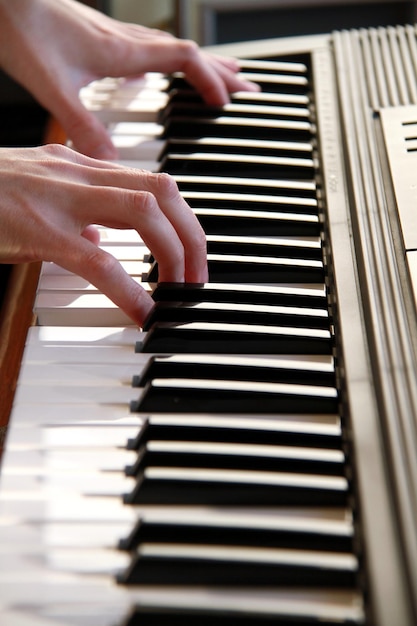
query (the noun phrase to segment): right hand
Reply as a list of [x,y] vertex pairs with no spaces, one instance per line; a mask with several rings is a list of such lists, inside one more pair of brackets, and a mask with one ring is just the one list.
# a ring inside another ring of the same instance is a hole
[[126,273],[116,259],[98,247],[98,236],[95,224],[122,229],[135,228],[157,261],[160,281],[206,282],[208,277],[205,235],[190,207],[181,196],[174,180],[168,174],[157,174],[123,167],[114,163],[92,159],[63,146],[51,145],[35,148],[0,148],[0,187],[2,191],[0,199],[0,262],[7,263],[42,261],[52,261],[89,281],[127,313],[136,324],[141,325],[154,305],[150,295]]

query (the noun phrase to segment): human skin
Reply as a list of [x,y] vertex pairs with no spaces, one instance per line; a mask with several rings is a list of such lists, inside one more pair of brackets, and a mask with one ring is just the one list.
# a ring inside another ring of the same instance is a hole
[[133,228],[138,232],[158,262],[160,281],[203,282],[208,280],[205,235],[189,207],[180,194],[176,184],[170,176],[122,167],[110,162],[92,159],[59,144],[33,148],[0,149],[0,187],[2,191],[0,199],[0,258],[4,262],[52,261],[91,282],[129,315],[140,326],[153,305],[152,297],[125,272],[117,260],[98,246],[97,230],[90,225],[99,224],[118,229]]
[[222,105],[228,101],[230,92],[257,87],[239,78],[237,61],[205,54],[194,42],[180,40],[163,32],[117,21],[73,0],[0,0],[0,66],[33,95],[60,123],[76,150],[56,145],[33,148],[0,148],[0,263],[52,261],[89,281],[126,312],[135,323],[141,325],[153,306],[152,297],[125,272],[118,261],[98,247],[97,224],[117,228],[133,228],[139,233],[158,262],[160,281],[206,282],[208,278],[205,235],[191,209],[182,198],[174,181],[169,176],[125,168],[111,162],[118,155],[105,129],[92,113],[86,110],[79,99],[79,90],[92,81],[107,76],[138,76],[147,71],[173,72],[181,70],[209,104]]
[[228,103],[230,92],[246,89],[256,89],[254,84],[241,80],[238,75],[238,65],[235,60],[207,54],[193,42],[176,38],[166,33],[134,24],[120,22],[73,0],[0,0],[0,66],[31,93],[59,121],[77,150],[89,156],[107,159],[116,158],[116,152],[105,130],[93,115],[84,108],[78,97],[80,88],[92,81],[106,76],[117,77],[137,76],[148,71],[170,73],[181,70],[209,104],[220,105]]

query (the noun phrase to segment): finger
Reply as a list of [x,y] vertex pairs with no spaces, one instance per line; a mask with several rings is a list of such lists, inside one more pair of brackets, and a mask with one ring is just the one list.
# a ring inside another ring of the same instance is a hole
[[97,159],[108,160],[116,159],[118,156],[117,150],[113,144],[106,130],[99,120],[93,114],[86,110],[77,97],[76,100],[68,99],[59,106],[56,111],[52,111],[73,143],[74,147],[83,154]]
[[[125,312],[137,325],[142,326],[145,319],[149,314],[154,305],[152,298],[144,289],[125,272],[119,262],[112,256],[82,237],[68,237],[60,247],[61,253],[57,253],[51,260],[57,263],[71,272],[80,276],[92,284]],[[68,249],[70,254],[65,253]]]
[[154,195],[146,191],[130,192],[130,205],[128,209],[133,226],[140,234],[143,240],[150,250],[158,263],[158,276],[160,281],[167,282],[183,282],[185,278],[185,256],[184,247],[175,229],[160,207]]
[[[238,74],[239,70],[239,63],[234,59],[213,55],[203,52],[195,42],[187,40],[180,40],[176,39],[166,40],[157,38],[146,40],[141,47],[141,54],[140,61],[141,65],[151,71],[161,71],[169,73],[180,71],[184,73],[187,79],[199,92],[208,104],[219,106],[226,104],[229,100],[229,93],[241,90],[259,90],[258,86],[241,78]],[[132,48],[131,63],[138,63],[136,49]]]
[[88,225],[81,234],[82,236],[91,242],[96,245],[99,245],[100,241],[100,233],[98,229],[93,225]]
[[159,207],[175,230],[184,248],[185,262],[185,272],[184,277],[187,282],[204,282],[208,281],[207,256],[207,247],[205,234],[192,210],[182,197],[173,178],[165,173],[157,174],[143,173],[141,187],[149,191],[157,198]]
[[[138,174],[135,170],[125,171],[114,171],[113,185],[117,181],[120,186],[134,190],[140,187],[144,197],[137,196],[137,201],[140,207],[136,210],[140,213],[140,226],[137,227],[145,242],[152,251],[160,266],[160,280],[174,280],[170,278],[162,278],[167,271],[171,277],[174,273],[173,263],[178,263],[178,277],[181,266],[183,270],[183,277],[176,280],[185,280],[189,282],[204,282],[208,281],[207,256],[207,245],[205,233],[192,210],[181,195],[173,178],[165,173],[158,174],[142,171]],[[131,219],[136,209],[132,208],[128,213],[127,218]],[[112,211],[112,218],[120,217],[120,213]],[[106,175],[104,169],[99,174],[100,178]],[[181,242],[181,249],[177,249],[177,242]],[[106,181],[110,180],[109,173]]]
[[181,40],[174,38],[151,37],[142,39],[139,46],[136,37],[130,37],[128,49],[131,51],[127,55],[125,47],[123,55],[119,61],[115,61],[112,71],[113,77],[122,73],[126,75],[133,75],[145,70],[170,73],[177,72],[183,72],[189,81],[201,94],[206,101],[213,105],[222,105],[229,101],[228,91],[222,79],[214,67],[205,59],[196,43],[188,40]]
[[173,225],[161,209],[155,196],[147,190],[139,190],[123,189],[116,187],[94,187],[88,184],[79,184],[72,187],[71,191],[73,195],[70,210],[72,220],[81,225],[82,232],[88,224],[100,224],[104,226],[115,228],[133,228],[139,233],[147,247],[151,250],[158,263],[160,280],[171,282],[183,282],[185,277],[185,258],[184,247]]
[[234,93],[238,91],[260,91],[260,86],[254,82],[243,79],[239,74],[240,67],[238,62],[230,63],[230,61],[234,61],[236,60],[227,59],[220,57],[209,55],[206,61],[212,65],[221,77],[230,93]]
[[[73,157],[76,161],[77,180],[83,183],[83,196],[77,203],[80,221],[88,216],[92,223],[100,223],[117,228],[136,228],[161,265],[161,280],[174,280],[173,263],[177,264],[177,280],[185,280],[189,282],[204,282],[208,281],[206,238],[204,232],[190,207],[182,197],[173,178],[164,173],[156,174],[141,170],[129,169],[113,163],[96,161],[75,153]],[[123,197],[122,190],[131,190],[131,196]],[[93,197],[91,190],[91,185],[96,189]],[[106,194],[105,190],[107,185],[111,185]],[[181,242],[181,249],[177,248]]]

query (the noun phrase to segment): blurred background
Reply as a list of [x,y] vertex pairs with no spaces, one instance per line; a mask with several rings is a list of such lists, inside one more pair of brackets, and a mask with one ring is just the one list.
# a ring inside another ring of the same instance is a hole
[[150,26],[169,30],[178,36],[192,38],[202,45],[206,45],[265,38],[329,32],[334,29],[379,26],[417,22],[417,0],[153,0],[149,2],[137,0],[97,0],[96,5],[104,11],[122,20],[137,22]]

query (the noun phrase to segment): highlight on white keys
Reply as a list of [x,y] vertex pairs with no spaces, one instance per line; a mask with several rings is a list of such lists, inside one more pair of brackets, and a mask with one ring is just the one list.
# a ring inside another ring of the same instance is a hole
[[168,85],[168,79],[158,73],[147,73],[146,75],[136,78],[108,78],[92,82],[80,91],[80,98],[86,108],[95,113],[105,123],[120,121],[132,121],[155,122],[159,110],[167,104],[168,95],[165,91]]
[[167,105],[168,99],[167,88],[169,84],[167,78],[158,73],[148,73],[140,77],[134,78],[107,78],[92,82],[80,90],[80,98],[85,107],[97,116],[107,129],[112,141],[119,153],[118,163],[129,167],[151,171],[155,171],[159,169],[158,157],[163,146],[162,134],[163,128],[158,122],[158,113]]

